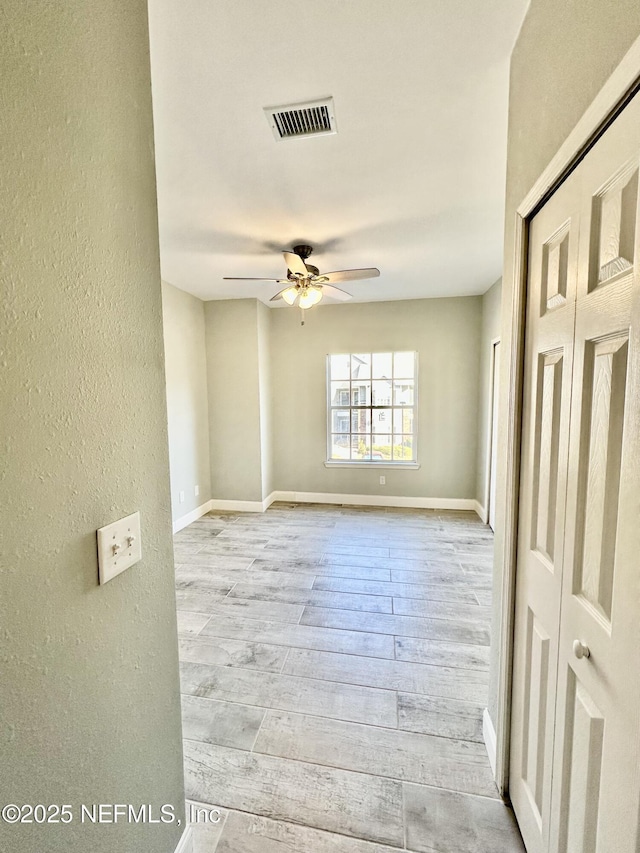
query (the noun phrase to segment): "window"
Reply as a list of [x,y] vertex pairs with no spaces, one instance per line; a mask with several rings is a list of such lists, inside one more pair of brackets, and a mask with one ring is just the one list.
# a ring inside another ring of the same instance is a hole
[[373,353],[336,354],[328,356],[328,462],[416,463],[416,352]]

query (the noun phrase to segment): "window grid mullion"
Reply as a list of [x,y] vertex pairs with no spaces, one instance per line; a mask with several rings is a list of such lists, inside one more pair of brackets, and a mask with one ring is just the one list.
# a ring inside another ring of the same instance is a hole
[[[351,457],[354,439],[369,437],[370,459],[372,459],[374,436],[375,437],[373,411],[378,410],[389,409],[391,413],[391,422],[388,426],[388,431],[385,435],[390,435],[391,443],[391,461],[394,461],[394,416],[396,410],[415,409],[415,387],[414,388],[413,402],[409,405],[395,404],[395,353],[391,351],[391,374],[390,378],[391,386],[391,401],[389,405],[373,405],[373,354],[372,351],[369,355],[370,374],[368,379],[363,379],[363,383],[370,382],[370,399],[369,404],[353,403],[354,378],[352,374],[351,359],[353,354],[349,352],[349,406],[336,406],[330,401],[331,432],[333,433],[333,424],[332,415],[333,411],[348,409],[349,427],[349,432],[341,435],[348,436],[349,444],[349,456]],[[353,412],[366,411],[370,411],[370,427],[367,433],[353,433]],[[415,413],[414,416],[414,429],[409,433],[404,433],[404,420],[401,424],[400,443],[401,448],[406,437],[415,438]],[[415,386],[415,370],[413,379],[407,378],[407,382],[413,381]],[[330,368],[329,370],[329,380],[333,380]],[[401,459],[405,458],[403,449]]]

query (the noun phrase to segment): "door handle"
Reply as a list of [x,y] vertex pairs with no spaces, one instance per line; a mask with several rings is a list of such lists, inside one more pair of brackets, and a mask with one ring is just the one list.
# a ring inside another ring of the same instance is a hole
[[588,658],[590,657],[590,650],[588,646],[581,641],[577,639],[573,643],[573,650],[574,654],[577,659]]

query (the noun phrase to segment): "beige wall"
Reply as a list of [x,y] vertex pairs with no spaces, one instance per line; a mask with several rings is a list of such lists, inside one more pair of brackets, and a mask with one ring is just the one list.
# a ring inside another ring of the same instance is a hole
[[[206,362],[204,303],[199,299],[164,282],[162,283],[162,296],[170,469],[172,512],[174,522],[211,499],[211,480]],[[184,503],[179,500],[180,492],[184,492]],[[199,496],[195,495],[195,485],[199,485]]]
[[272,343],[271,329],[272,325],[270,308],[258,301],[257,308],[258,360],[260,415],[261,472],[262,480],[262,499],[266,499],[275,487],[272,430],[273,426]]
[[[300,311],[285,308],[272,311],[273,429],[276,489],[352,494],[447,498],[474,498],[475,492],[478,394],[478,355],[481,321],[481,297],[466,297],[339,305],[320,305],[308,313],[305,326],[300,325]],[[418,444],[419,470],[360,468],[325,468],[327,431],[326,398],[326,357],[327,353],[416,349],[419,363],[419,427]],[[386,476],[386,486],[378,484],[381,472]]]
[[[274,490],[369,495],[474,499],[476,492],[479,384],[479,353],[483,303],[480,296],[317,307],[307,314],[305,327],[300,326],[300,311],[289,309],[270,309],[255,299],[212,301],[205,303],[212,495],[216,499],[260,502]],[[419,399],[418,470],[380,469],[369,467],[326,467],[327,416],[326,411],[326,355],[331,352],[402,350],[417,350],[419,365]],[[378,482],[381,472],[387,478],[385,487]]]
[[259,347],[258,342],[258,302],[254,298],[205,302],[206,339],[210,437],[211,483],[213,497],[228,500],[262,501],[263,496],[260,403]]
[[[512,57],[510,85],[504,271],[502,302],[501,395],[499,445],[505,449],[508,390],[516,379],[511,375],[508,355],[512,345],[513,260],[515,210],[571,131],[640,32],[640,4],[635,0],[616,0],[615,4],[594,0],[585,0],[559,3],[555,0],[532,0]],[[498,480],[496,554],[502,551],[501,519],[504,512],[504,483],[507,461],[503,454],[499,459]],[[499,594],[502,578],[502,567],[498,559],[494,574],[494,606],[493,635],[497,637],[501,616],[502,604]],[[492,652],[489,709],[494,721],[497,707],[497,650],[494,645]]]
[[476,499],[482,508],[487,509],[487,497],[490,431],[492,414],[491,410],[492,396],[492,361],[493,341],[500,337],[501,313],[501,299],[502,279],[500,279],[482,296],[482,320],[480,346],[480,384],[478,430],[478,443],[476,485]]
[[[0,316],[0,437],[2,453],[0,620],[2,671],[0,727],[0,786],[4,803],[125,803],[181,806],[183,787],[161,310],[146,7],[145,1],[24,4],[21,0],[3,0],[0,36],[0,76],[2,91],[0,206],[2,305]],[[164,825],[80,825],[0,825],[0,850],[78,853],[170,853],[183,829]],[[143,561],[102,588],[97,584],[96,529],[138,509],[141,513]]]

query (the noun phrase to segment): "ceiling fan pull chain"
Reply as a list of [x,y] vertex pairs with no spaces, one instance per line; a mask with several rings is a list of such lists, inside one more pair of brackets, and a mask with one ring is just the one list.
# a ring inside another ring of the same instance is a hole
[[301,308],[301,326],[304,326],[305,324],[304,314],[305,316],[305,310]]

